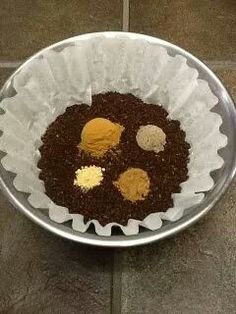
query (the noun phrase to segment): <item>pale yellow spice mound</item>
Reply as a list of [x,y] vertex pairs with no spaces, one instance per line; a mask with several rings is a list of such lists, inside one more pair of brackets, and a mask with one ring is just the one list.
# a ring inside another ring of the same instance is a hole
[[75,185],[80,188],[85,192],[95,187],[96,186],[100,185],[103,179],[103,173],[105,170],[104,168],[98,167],[94,165],[93,165],[88,167],[89,166],[81,167],[80,169],[76,170],[75,175],[74,185]]
[[141,126],[138,131],[136,136],[136,140],[140,148],[147,151],[154,151],[155,153],[159,153],[159,152],[164,150],[164,146],[166,142],[166,136],[162,129],[154,125],[144,125],[146,126]]
[[124,127],[116,123],[111,122],[107,119],[101,118],[95,118],[86,123],[82,131],[81,136],[80,148],[94,157],[101,157],[110,149],[116,147],[119,143],[122,131],[124,130]]
[[121,174],[116,182],[114,182],[115,185],[119,190],[124,198],[125,199],[134,202],[142,200],[144,200],[147,195],[148,195],[150,187],[150,181],[147,172],[141,169],[137,168],[130,168]]

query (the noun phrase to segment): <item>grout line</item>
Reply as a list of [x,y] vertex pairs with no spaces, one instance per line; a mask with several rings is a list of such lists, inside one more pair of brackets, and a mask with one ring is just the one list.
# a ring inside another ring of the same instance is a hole
[[0,59],[0,68],[16,68],[20,66],[23,62],[24,61],[1,61]]
[[128,32],[129,30],[129,0],[123,0],[123,31],[124,31]]
[[118,250],[120,249],[116,249],[114,250],[113,261],[113,268],[112,277],[111,296],[111,313],[114,314],[121,314],[121,304],[122,284],[122,261],[123,251]]
[[228,69],[235,70],[236,70],[236,61],[212,61],[204,60],[204,64],[205,63],[211,68],[214,70],[221,69],[230,70]]

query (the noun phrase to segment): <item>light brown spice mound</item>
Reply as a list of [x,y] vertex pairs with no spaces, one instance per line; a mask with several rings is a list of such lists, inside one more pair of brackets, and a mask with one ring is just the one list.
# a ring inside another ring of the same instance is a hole
[[150,181],[148,175],[144,170],[137,168],[130,168],[121,174],[116,182],[114,182],[115,185],[119,190],[124,198],[132,202],[141,201],[139,200],[144,200],[147,195],[148,195],[150,187]]
[[138,131],[136,136],[136,140],[138,144],[143,150],[150,151],[154,151],[155,153],[159,153],[159,152],[164,150],[164,146],[166,143],[166,136],[162,129],[154,125],[144,125],[146,126],[141,126]]

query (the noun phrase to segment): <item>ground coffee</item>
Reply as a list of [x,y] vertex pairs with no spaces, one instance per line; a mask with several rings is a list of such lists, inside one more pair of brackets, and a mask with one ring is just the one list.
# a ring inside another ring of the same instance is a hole
[[[185,132],[180,129],[180,125],[178,121],[168,119],[166,110],[158,105],[146,104],[131,94],[110,93],[93,95],[92,105],[74,105],[70,107],[51,124],[42,138],[43,144],[40,149],[41,157],[37,166],[41,169],[40,177],[45,183],[46,194],[57,204],[68,208],[71,213],[79,213],[85,216],[85,220],[96,219],[103,225],[112,222],[127,224],[129,218],[141,220],[151,213],[161,211],[165,211],[173,205],[172,194],[180,192],[180,183],[187,179],[187,165],[189,158],[189,150],[190,146],[185,140]],[[97,117],[106,118],[113,122],[118,123],[125,128],[121,135],[121,139],[116,151],[109,152],[101,159],[94,158],[78,149],[82,128],[90,120]],[[146,171],[150,179],[150,191],[145,200],[134,203],[124,199],[118,189],[112,183],[117,180],[120,174],[129,168],[140,168]],[[154,124],[162,129],[166,135],[165,149],[157,154],[153,152],[143,150],[137,145],[136,134],[141,125]],[[94,165],[105,168],[104,177],[102,184],[85,193],[74,185],[75,171],[80,167]]]

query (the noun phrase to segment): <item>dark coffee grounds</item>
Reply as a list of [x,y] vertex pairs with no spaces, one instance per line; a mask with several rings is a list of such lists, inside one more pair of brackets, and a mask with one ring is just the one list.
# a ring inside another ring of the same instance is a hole
[[[68,208],[71,213],[79,213],[85,216],[85,220],[96,219],[103,225],[113,221],[125,225],[130,218],[142,220],[150,213],[164,211],[173,206],[172,193],[180,192],[180,183],[185,181],[188,177],[187,165],[189,158],[189,145],[185,140],[185,132],[180,129],[180,122],[167,119],[168,114],[161,106],[144,103],[139,99],[130,94],[110,93],[94,95],[91,107],[84,104],[71,106],[49,126],[45,134],[42,138],[43,144],[40,149],[41,157],[38,166],[41,170],[40,177],[45,183],[46,194],[57,204]],[[80,135],[83,127],[87,122],[96,117],[102,117],[118,123],[126,127],[121,136],[121,140],[116,152],[109,152],[101,159],[93,158],[77,148],[80,141]],[[149,194],[145,200],[132,203],[124,199],[113,183],[119,176],[123,172],[129,167],[140,168],[147,172],[151,182]],[[136,134],[140,126],[152,124],[162,128],[166,135],[166,143],[164,151],[157,153],[142,150],[136,143]],[[85,193],[73,184],[76,169],[90,165],[94,165],[106,168],[102,184]]]

